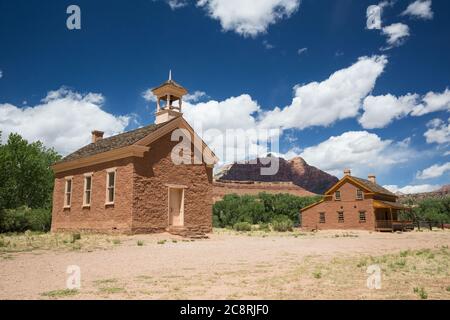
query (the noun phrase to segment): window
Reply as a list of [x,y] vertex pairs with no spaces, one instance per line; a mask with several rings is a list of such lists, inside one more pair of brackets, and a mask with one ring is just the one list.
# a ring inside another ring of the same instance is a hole
[[319,223],[325,223],[326,221],[325,217],[325,213],[324,212],[320,212],[319,215]]
[[340,223],[344,223],[344,212],[342,211],[338,211],[338,222]]
[[92,182],[92,174],[86,174],[84,178],[84,189],[83,206],[87,207],[90,206],[91,202],[91,198]]
[[363,193],[361,189],[357,189],[356,199],[359,200],[363,200]]
[[115,169],[111,169],[107,171],[107,182],[106,187],[107,185],[106,194],[106,204],[113,204],[115,199],[115,185],[116,175],[116,171]]
[[64,203],[64,207],[69,208],[70,208],[71,204],[72,183],[72,177],[68,177],[65,181],[65,192]]
[[364,211],[360,211],[359,214],[359,219],[360,223],[362,223],[366,222],[366,212]]
[[341,200],[341,195],[340,191],[336,191],[335,194],[335,200]]

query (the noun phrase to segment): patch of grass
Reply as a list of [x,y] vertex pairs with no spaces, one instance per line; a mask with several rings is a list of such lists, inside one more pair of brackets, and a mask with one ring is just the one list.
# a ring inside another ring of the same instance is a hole
[[105,285],[112,284],[117,282],[117,279],[110,278],[112,279],[107,279],[97,280],[93,282],[97,285]]
[[168,241],[166,240],[160,240],[156,243],[162,245],[166,243]]
[[121,244],[121,243],[120,239],[113,239],[112,242],[114,245],[117,245]]
[[144,241],[140,240],[137,241],[137,246],[143,246],[144,245]]
[[401,251],[400,253],[400,257],[406,257],[411,254],[410,250],[404,250],[406,251]]
[[313,275],[315,279],[319,279],[323,276],[322,275],[321,271],[317,271],[313,272]]
[[71,235],[70,243],[71,241],[71,243],[75,243],[77,240],[81,240],[81,234],[79,233],[75,233]]
[[172,243],[177,243],[178,241],[174,239],[173,238]]
[[101,293],[112,294],[123,293],[125,292],[125,288],[119,287],[101,287],[103,288],[99,288],[99,290]]
[[446,289],[447,292],[450,292],[450,286],[447,286]]
[[73,296],[78,294],[79,292],[78,290],[74,289],[65,289],[61,290],[56,290],[42,293],[41,295],[44,296],[53,298],[64,297]]
[[413,292],[417,294],[420,298],[420,299],[424,300],[428,298],[428,294],[427,293],[423,287],[415,287],[413,290]]

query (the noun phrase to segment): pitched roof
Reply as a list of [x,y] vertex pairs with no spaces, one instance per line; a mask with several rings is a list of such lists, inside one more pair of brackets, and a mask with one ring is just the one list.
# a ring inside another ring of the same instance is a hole
[[387,195],[396,196],[396,195],[385,188],[379,185],[368,180],[356,177],[351,176],[351,178],[361,184],[369,190],[375,193],[385,194]]
[[150,125],[120,134],[106,138],[100,140],[95,143],[92,143],[85,146],[63,158],[59,163],[71,161],[83,158],[116,149],[129,146],[144,138],[149,134],[157,130],[165,125],[171,121],[157,125],[155,124]]
[[179,88],[185,90],[185,88],[173,80],[170,79],[166,81],[157,87],[153,88],[152,90],[153,90],[163,87],[163,86],[171,84],[174,85],[174,86]]

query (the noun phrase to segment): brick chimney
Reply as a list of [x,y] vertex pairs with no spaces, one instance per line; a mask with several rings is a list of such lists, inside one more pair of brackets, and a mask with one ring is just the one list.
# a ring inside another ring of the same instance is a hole
[[100,140],[103,139],[104,132],[96,130],[92,131],[92,143],[95,143]]
[[376,176],[372,174],[371,174],[369,175],[368,176],[368,180],[374,184],[376,184]]
[[349,169],[344,169],[344,176],[351,176],[351,170]]

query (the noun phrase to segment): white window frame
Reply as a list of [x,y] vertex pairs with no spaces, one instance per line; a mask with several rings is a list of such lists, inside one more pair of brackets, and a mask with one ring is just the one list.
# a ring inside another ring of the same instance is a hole
[[[340,190],[336,190],[334,194],[335,201],[341,201],[341,197],[342,197]],[[337,194],[339,194],[339,197],[337,197]]]
[[[117,178],[117,168],[111,168],[106,170],[106,189],[105,205],[113,205],[115,202],[115,194]],[[109,193],[110,173],[114,173],[114,177],[113,194],[113,201],[109,201]]]
[[[69,176],[71,177],[65,177],[64,196],[64,208],[71,208],[72,197],[73,193],[73,176]],[[67,195],[70,194],[70,200],[68,204],[67,202]],[[70,180],[70,192],[68,192],[68,186]]]
[[[92,202],[92,193],[93,177],[93,173],[88,173],[84,174],[84,179],[83,198],[83,207],[90,207]],[[87,188],[87,178],[90,178],[90,188],[88,191]],[[89,190],[89,203],[85,200],[87,200],[87,196],[86,195]]]
[[[356,200],[364,200],[364,194],[362,189],[357,189],[356,194]],[[361,197],[359,197],[359,192],[361,195]]]

